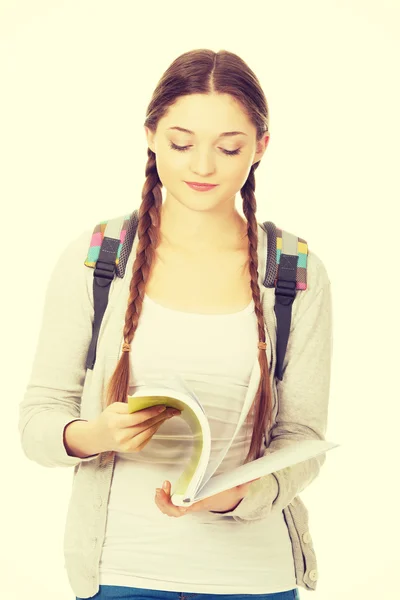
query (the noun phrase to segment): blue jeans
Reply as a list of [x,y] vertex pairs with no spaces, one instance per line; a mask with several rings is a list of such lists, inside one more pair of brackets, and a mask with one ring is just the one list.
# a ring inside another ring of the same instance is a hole
[[[91,597],[91,600],[300,600],[298,588],[283,592],[260,594],[217,594],[195,593],[175,592],[122,586],[106,585],[100,585],[99,590],[95,595]],[[76,597],[76,600],[83,600],[80,598]]]

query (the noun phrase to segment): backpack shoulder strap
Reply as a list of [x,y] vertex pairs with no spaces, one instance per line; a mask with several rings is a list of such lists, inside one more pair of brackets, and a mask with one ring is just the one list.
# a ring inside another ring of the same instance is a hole
[[268,246],[266,272],[263,285],[270,288],[275,286],[275,302],[274,309],[277,321],[277,348],[276,376],[281,380],[283,379],[283,364],[289,337],[293,302],[297,292],[307,290],[307,268],[308,246],[306,240],[278,227],[272,221],[266,221],[261,225],[267,233],[268,239]]
[[93,369],[96,359],[97,344],[101,323],[107,306],[111,281],[117,276],[124,277],[126,264],[136,231],[137,223],[137,210],[134,213],[103,221],[97,224],[94,228],[87,256],[84,263],[88,267],[94,269],[93,280],[94,315],[92,338],[87,355],[86,368]]
[[119,266],[120,258],[122,247],[125,241],[127,231],[131,217],[130,214],[99,222],[94,228],[88,252],[85,262],[86,267],[94,268],[97,275],[103,268],[108,272],[116,271],[117,276],[121,276],[119,268],[113,268]]
[[[264,287],[275,287],[275,304],[274,309],[277,320],[277,360],[276,371],[278,379],[283,380],[282,371],[290,330],[292,307],[296,292],[307,289],[307,266],[308,246],[305,240],[277,227],[272,221],[266,221],[261,225],[268,235],[268,247],[265,278],[263,283]],[[87,256],[84,265],[94,269],[93,285],[94,313],[93,334],[87,357],[86,368],[93,369],[96,358],[97,341],[103,316],[108,302],[110,285],[115,276],[124,277],[126,266],[136,233],[138,222],[138,209],[132,213],[98,223],[94,228]]]

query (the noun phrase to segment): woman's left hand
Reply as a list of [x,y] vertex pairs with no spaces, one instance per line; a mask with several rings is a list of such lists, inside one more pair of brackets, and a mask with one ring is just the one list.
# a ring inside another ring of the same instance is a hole
[[179,517],[192,512],[197,512],[202,510],[220,512],[229,512],[235,509],[241,501],[246,495],[251,484],[255,479],[204,499],[194,503],[188,507],[178,507],[171,502],[171,482],[165,481],[162,489],[156,488],[155,502],[159,509],[168,516]]

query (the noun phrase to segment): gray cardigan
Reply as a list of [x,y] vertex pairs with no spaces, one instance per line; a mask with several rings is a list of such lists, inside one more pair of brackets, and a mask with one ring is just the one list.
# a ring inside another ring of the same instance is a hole
[[[64,556],[68,579],[75,595],[84,598],[94,596],[99,590],[98,568],[105,531],[108,498],[115,464],[103,465],[101,453],[83,459],[67,455],[63,442],[63,430],[70,421],[95,419],[104,408],[105,386],[115,367],[122,347],[124,318],[129,294],[129,277],[115,278],[111,285],[109,300],[99,335],[96,363],[92,372],[84,367],[92,333],[93,311],[93,270],[84,265],[93,230],[88,230],[71,242],[61,254],[52,273],[47,290],[38,343],[26,392],[20,404],[19,429],[22,448],[27,458],[46,467],[74,467],[73,482],[64,532]],[[293,304],[291,330],[284,365],[284,376],[282,381],[274,377],[276,361],[276,319],[274,311],[274,288],[265,288],[262,284],[266,264],[267,234],[259,225],[258,233],[259,283],[266,325],[266,339],[272,349],[272,362],[270,369],[274,402],[273,415],[274,427],[265,441],[265,454],[302,439],[326,439],[332,348],[332,317],[331,284],[323,263],[315,253],[308,250],[308,288],[297,294]],[[326,459],[326,453],[317,457],[268,475],[253,483],[247,495],[234,511],[226,513],[222,517],[245,524],[250,521],[265,518],[277,511],[283,511],[292,544],[297,585],[309,590],[315,590],[318,575],[316,557],[309,529],[308,511],[299,495],[317,476]],[[249,384],[254,395],[258,387],[260,372],[257,358]],[[138,241],[136,234],[125,272],[131,273]]]

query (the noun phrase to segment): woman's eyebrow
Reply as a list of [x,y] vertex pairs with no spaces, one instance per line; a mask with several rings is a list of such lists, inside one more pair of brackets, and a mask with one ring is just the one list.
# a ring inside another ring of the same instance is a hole
[[[218,138],[223,137],[228,137],[238,135],[247,135],[246,133],[238,131],[233,131],[229,132],[224,132],[219,135]],[[168,128],[168,130],[176,130],[191,134],[191,135],[195,135],[195,132],[192,131],[178,126],[173,126],[175,127]]]

